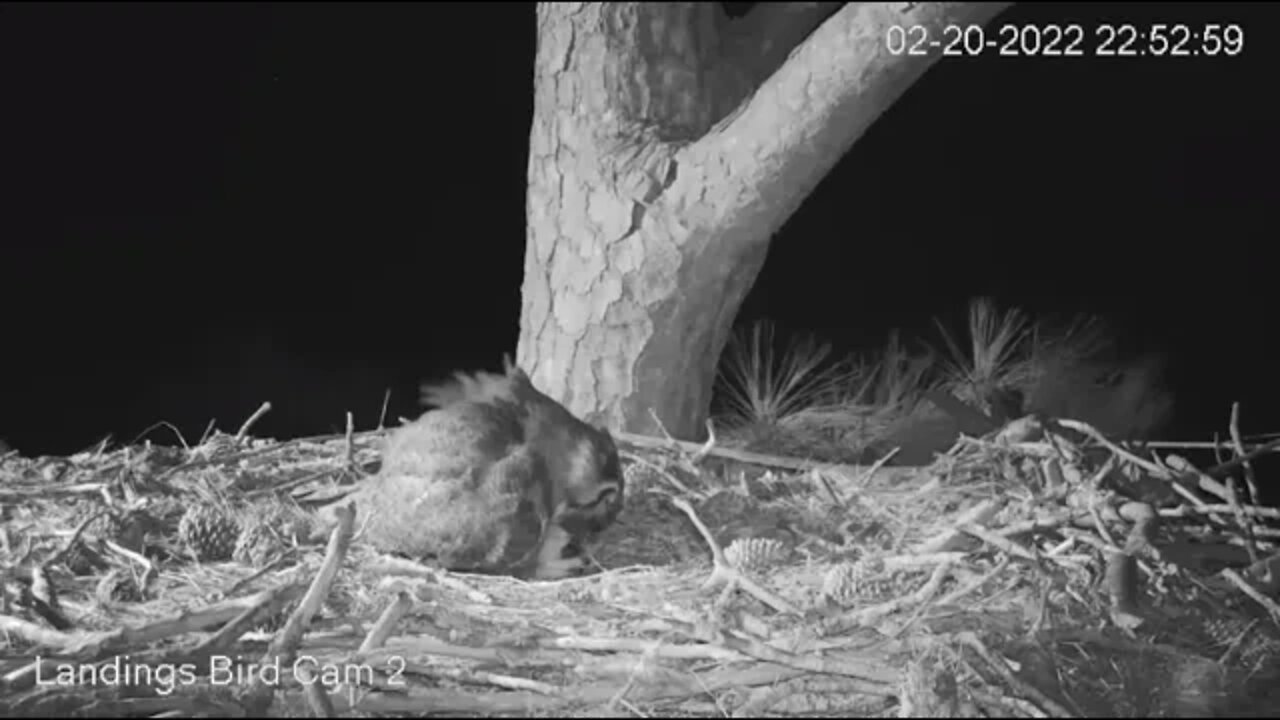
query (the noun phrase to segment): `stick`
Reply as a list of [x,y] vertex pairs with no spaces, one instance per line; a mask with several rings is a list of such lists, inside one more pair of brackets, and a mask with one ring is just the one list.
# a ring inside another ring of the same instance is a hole
[[777,612],[801,615],[800,610],[784,599],[764,589],[743,575],[727,561],[723,551],[709,530],[697,515],[692,506],[682,498],[672,497],[671,501],[688,516],[702,536],[711,551],[713,560],[713,571],[704,583],[704,589],[712,589],[722,584],[726,585],[726,593],[731,588],[739,587]]
[[256,423],[260,418],[272,409],[270,401],[263,403],[243,424],[235,436],[235,439],[238,443],[244,439],[252,425]]
[[235,618],[198,645],[193,652],[198,655],[214,655],[228,648],[244,634],[264,619],[296,598],[302,592],[302,586],[296,583],[276,587],[255,596],[256,600]]
[[197,445],[198,446],[204,445],[215,429],[216,418],[211,418],[201,436]]
[[329,697],[329,689],[315,679],[309,668],[300,665],[292,670],[298,675],[298,679],[303,685],[304,695],[308,704],[311,708],[315,717],[322,718],[328,718],[339,717]]
[[346,412],[346,436],[345,459],[348,470],[354,466],[354,444],[353,442],[354,428],[353,414],[349,411]]
[[159,421],[149,426],[138,434],[134,439],[134,443],[152,431],[161,427],[167,428],[173,432],[180,442],[185,451],[190,451],[190,447],[179,429],[171,423],[164,421]]
[[283,664],[292,663],[299,644],[306,629],[315,613],[319,611],[345,556],[351,537],[356,512],[354,502],[336,509],[338,523],[331,533],[325,557],[320,569],[298,606],[291,614],[285,626],[273,641],[262,658],[262,664],[270,663],[276,658],[281,658]]
[[[1234,511],[1233,507],[1228,504],[1214,504],[1201,507],[1192,507],[1183,505],[1178,507],[1161,509],[1158,513],[1163,517],[1183,517],[1197,513],[1209,514]],[[1248,515],[1266,518],[1273,520],[1280,520],[1280,509],[1250,505],[1239,505],[1239,511]]]
[[1003,503],[995,500],[986,500],[966,510],[956,518],[952,527],[916,544],[909,552],[917,555],[938,553],[951,550],[955,545],[965,534],[959,527],[966,525],[978,526],[990,521],[1003,506]]
[[1244,455],[1211,468],[1205,471],[1205,475],[1216,476],[1229,471],[1249,461],[1269,452],[1273,452],[1280,448],[1280,439],[1277,439],[1257,447]]
[[357,656],[360,656],[384,645],[400,618],[412,608],[412,600],[408,593],[400,591],[393,602],[385,609],[368,633],[357,650]]
[[955,638],[983,659],[991,670],[995,673],[1011,688],[1019,694],[1028,698],[1051,716],[1065,718],[1073,716],[1068,710],[1042,693],[1035,687],[1023,681],[1013,674],[1008,663],[1001,658],[997,658],[978,638],[972,631],[963,631]]
[[1280,623],[1280,604],[1260,592],[1247,580],[1237,573],[1234,569],[1226,568],[1219,573],[1234,584],[1246,595],[1263,607],[1268,612],[1274,623]]
[[89,525],[100,517],[109,513],[109,510],[101,510],[81,522],[76,528],[72,535],[62,549],[46,562],[50,565],[55,565],[62,561],[71,551],[84,531]]
[[6,615],[0,615],[0,633],[10,633],[34,644],[47,647],[61,647],[73,639],[75,635],[58,630],[52,630],[20,618]]
[[384,424],[391,394],[391,389],[387,388],[384,394],[384,397],[377,427],[377,430],[380,431],[384,429]]
[[[1219,448],[1221,444],[1215,441],[1146,441],[1141,444],[1146,448],[1161,449],[1213,450]],[[1256,443],[1244,445],[1247,451],[1252,452],[1262,448],[1267,448],[1267,445]],[[1263,452],[1273,452],[1278,450],[1272,448]]]
[[[847,464],[827,463],[720,447],[706,451],[706,455],[726,459],[767,467],[804,471],[814,468],[844,472],[853,476],[865,469],[861,467]],[[619,431],[613,434],[615,439],[637,448],[663,450],[677,449],[695,455],[703,449],[702,445],[672,439],[668,441],[648,436]]]
[[1245,450],[1239,429],[1239,403],[1233,401],[1229,428],[1233,444],[1238,457],[1241,457],[1247,485],[1250,495],[1250,504],[1257,504],[1261,501],[1252,464],[1247,458],[1247,454]]
[[[43,646],[58,649],[57,654],[85,663],[118,652],[124,648],[147,645],[169,637],[216,627],[241,616],[245,608],[259,604],[268,591],[250,596],[217,603],[201,610],[176,616],[138,628],[123,627],[112,631],[64,633],[46,629],[16,618],[0,615],[0,631],[13,632]],[[4,677],[7,691],[13,692],[27,688],[35,681],[34,665],[29,665]]]
[[717,441],[714,428],[714,423],[709,417],[706,421],[706,426],[708,433],[708,438],[705,444],[690,458],[690,462],[695,465],[703,459],[715,448]]

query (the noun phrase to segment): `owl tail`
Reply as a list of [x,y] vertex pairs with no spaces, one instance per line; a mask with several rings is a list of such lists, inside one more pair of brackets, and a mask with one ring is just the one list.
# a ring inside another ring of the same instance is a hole
[[471,374],[455,372],[452,378],[443,382],[423,384],[420,388],[420,401],[423,406],[441,408],[461,402],[473,402],[491,404],[497,401],[519,403],[525,387],[530,385],[528,377],[512,360],[510,354],[503,354],[504,374],[499,374],[482,371]]

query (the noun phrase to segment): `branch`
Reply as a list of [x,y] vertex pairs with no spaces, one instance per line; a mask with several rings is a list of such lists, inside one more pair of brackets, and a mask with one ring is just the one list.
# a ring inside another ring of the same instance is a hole
[[[711,183],[726,182],[729,186],[717,208],[709,208],[706,217],[758,230],[748,235],[765,243],[862,134],[942,55],[938,51],[920,55],[891,53],[885,39],[890,27],[923,28],[937,38],[945,25],[984,25],[1013,3],[925,3],[903,4],[848,2],[818,27],[735,113],[726,117],[700,141],[686,147],[675,156],[682,173],[668,192],[674,208],[687,199],[705,203],[704,189]],[[743,146],[750,146],[755,166],[767,169],[767,192],[759,192],[760,173],[722,176],[713,169],[734,166],[741,158]],[[734,238],[733,228],[717,227],[719,237]]]

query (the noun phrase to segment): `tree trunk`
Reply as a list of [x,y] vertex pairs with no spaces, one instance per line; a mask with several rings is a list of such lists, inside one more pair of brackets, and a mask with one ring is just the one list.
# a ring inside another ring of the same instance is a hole
[[840,3],[760,3],[747,17],[729,21],[717,3],[618,3],[540,3],[527,204],[528,231],[518,360],[539,387],[581,416],[632,432],[656,434],[655,415],[674,437],[697,440],[709,408],[716,367],[738,310],[764,262],[770,239],[852,144],[940,55],[893,55],[885,48],[886,31],[892,26],[927,28],[937,38],[945,25],[983,24],[1009,3],[850,3],[838,10]]

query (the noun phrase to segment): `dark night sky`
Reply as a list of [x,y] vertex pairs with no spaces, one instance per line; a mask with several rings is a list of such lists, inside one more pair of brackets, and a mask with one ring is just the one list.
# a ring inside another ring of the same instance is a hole
[[[194,441],[210,418],[231,432],[265,399],[276,407],[254,430],[277,438],[339,429],[349,408],[361,428],[376,425],[385,387],[393,388],[391,416],[413,414],[416,381],[456,367],[492,367],[516,341],[524,241],[524,193],[535,37],[532,5],[444,4],[30,4],[0,4],[0,435],[28,453],[73,452],[109,433],[126,442],[156,420],[171,420]],[[1112,7],[1040,4],[1016,6],[996,22],[1239,22],[1247,34],[1243,57],[1025,60],[996,57],[943,61],[877,122],[779,234],[742,318],[771,317],[786,328],[818,332],[844,349],[880,343],[889,327],[926,328],[930,316],[961,311],[968,297],[986,293],[1034,312],[1110,312],[1134,348],[1163,347],[1173,356],[1184,438],[1223,427],[1231,399],[1244,400],[1246,431],[1280,430],[1270,316],[1276,293],[1268,240],[1274,243],[1280,115],[1274,99],[1278,15],[1270,4],[1158,4]]]

